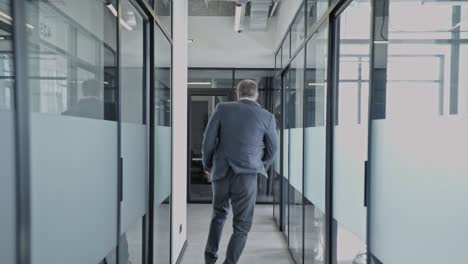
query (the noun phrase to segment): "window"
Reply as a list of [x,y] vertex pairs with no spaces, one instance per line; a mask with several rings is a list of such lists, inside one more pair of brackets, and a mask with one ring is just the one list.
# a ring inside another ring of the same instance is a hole
[[233,69],[189,69],[188,74],[188,88],[230,88],[228,89],[234,88],[233,77]]

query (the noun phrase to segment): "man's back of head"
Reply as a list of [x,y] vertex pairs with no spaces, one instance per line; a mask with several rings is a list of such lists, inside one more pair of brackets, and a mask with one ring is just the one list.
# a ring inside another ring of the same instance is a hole
[[238,99],[245,99],[257,100],[258,98],[258,87],[256,82],[252,80],[243,80],[238,83],[237,88]]

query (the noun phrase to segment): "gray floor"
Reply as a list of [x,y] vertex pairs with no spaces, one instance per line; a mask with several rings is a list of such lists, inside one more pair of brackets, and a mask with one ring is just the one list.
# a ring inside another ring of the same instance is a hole
[[[283,264],[289,264],[294,263],[287,249],[286,241],[284,237],[278,230],[272,216],[272,205],[256,205],[254,225],[251,232],[245,249],[239,263],[258,264],[268,263]],[[188,234],[187,232],[188,245],[181,263],[184,264],[204,264],[203,252],[206,240],[211,212],[211,205],[205,204],[188,204]],[[226,246],[232,231],[232,215],[231,213],[226,224],[220,248],[218,263],[222,263],[224,259]]]

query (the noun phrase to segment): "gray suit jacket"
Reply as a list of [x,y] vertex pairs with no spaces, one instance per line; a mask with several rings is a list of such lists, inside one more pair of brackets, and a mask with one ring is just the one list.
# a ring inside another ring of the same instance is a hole
[[230,167],[236,175],[237,174],[260,174],[268,177],[267,170],[274,160],[278,150],[278,146],[275,120],[274,115],[264,109],[256,102],[244,99],[237,102],[220,103],[211,117],[205,130],[202,149],[203,162],[204,168],[211,171],[211,177],[213,181],[225,177]]

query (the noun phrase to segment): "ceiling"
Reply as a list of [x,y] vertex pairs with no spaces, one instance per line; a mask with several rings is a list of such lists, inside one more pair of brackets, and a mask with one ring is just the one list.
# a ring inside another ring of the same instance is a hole
[[[189,10],[189,16],[234,16],[237,1],[233,0],[188,0]],[[251,16],[251,11],[254,12],[259,9],[257,7],[261,4],[264,11],[269,14],[273,6],[273,0],[252,0],[247,2],[245,9],[245,16]]]

